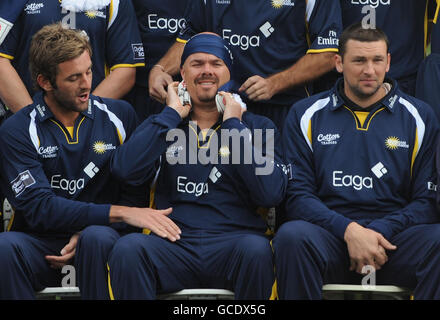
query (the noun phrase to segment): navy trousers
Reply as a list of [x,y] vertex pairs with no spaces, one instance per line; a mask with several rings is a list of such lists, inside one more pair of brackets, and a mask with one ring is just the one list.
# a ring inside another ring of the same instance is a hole
[[75,262],[75,269],[77,272],[77,281],[81,294],[81,298],[87,300],[91,299],[102,300],[109,300],[108,278],[107,263],[109,255],[114,245],[121,235],[121,233],[110,227],[106,226],[89,226],[81,232],[76,249]]
[[167,293],[181,290],[187,288],[222,288],[234,291],[236,299],[270,299],[274,280],[273,255],[269,240],[264,236],[259,234],[239,232],[220,233],[208,232],[194,232],[190,233],[183,231],[181,239],[174,243],[154,235],[130,234],[120,238],[114,246],[109,258],[109,270],[112,293],[116,299],[156,299],[156,293]]
[[[349,270],[350,263],[347,247],[344,241],[334,236],[326,230],[316,225],[303,221],[291,221],[282,225],[275,236],[273,242],[279,299],[322,299],[322,286],[327,283],[361,284],[363,276]],[[440,224],[413,226],[387,240],[397,246],[396,250],[387,252],[388,260],[381,269],[376,272],[376,283],[403,286],[414,290],[414,298],[419,299],[440,299]]]
[[60,270],[51,268],[45,257],[47,255],[59,255],[61,250],[68,242],[70,238],[43,238],[19,232],[4,232],[0,234],[0,299],[35,299],[35,292],[43,289],[49,286],[61,287],[62,277]]

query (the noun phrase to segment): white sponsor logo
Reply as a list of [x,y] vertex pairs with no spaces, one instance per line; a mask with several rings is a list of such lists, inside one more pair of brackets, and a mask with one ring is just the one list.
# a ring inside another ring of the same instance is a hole
[[177,191],[181,193],[192,194],[193,194],[198,197],[202,195],[203,194],[207,194],[208,192],[208,184],[202,182],[198,183],[190,181],[186,181],[189,179],[186,177],[182,176],[178,176],[177,179]]
[[81,178],[77,180],[74,179],[70,180],[62,178],[61,179],[61,175],[55,175],[51,177],[51,187],[54,189],[60,189],[64,191],[66,191],[71,195],[75,194],[78,190],[80,190],[84,188],[84,180],[85,179]]
[[321,143],[323,145],[333,145],[337,144],[339,139],[340,139],[340,135],[338,134],[319,134],[317,138],[317,141]]
[[373,187],[373,181],[371,177],[364,177],[357,175],[344,175],[343,171],[333,171],[333,186],[338,187],[351,187],[358,191],[364,189],[362,188],[372,189]]
[[229,5],[231,0],[216,0],[216,4],[227,5]]
[[427,183],[428,190],[431,191],[437,191],[437,185],[430,181]]
[[42,107],[39,103],[36,107],[36,108],[42,118],[43,117],[45,116],[45,112],[46,110],[44,104]]
[[390,5],[390,1],[392,0],[351,0],[351,4],[356,5],[369,5],[374,8],[376,8],[380,5]]
[[31,14],[37,14],[41,13],[41,9],[45,6],[44,5],[43,3],[33,3],[26,5],[26,6],[24,10],[28,15]]
[[210,180],[214,183],[216,183],[218,179],[222,176],[221,174],[216,167],[212,167],[214,168],[212,169],[209,176]]
[[92,178],[99,172],[99,168],[92,162],[91,162],[82,170],[91,178]]
[[338,46],[339,42],[338,35],[337,37],[337,32],[330,30],[328,36],[329,37],[326,37],[318,36],[317,41],[318,41],[318,45],[324,45],[329,46],[327,45],[334,46]]
[[0,18],[0,45],[4,40],[6,36],[10,30],[12,28],[13,24],[6,20],[2,18]]
[[232,30],[230,29],[223,29],[222,31],[222,35],[225,40],[229,42],[232,46],[238,46],[243,50],[248,50],[250,46],[251,47],[259,47],[260,45],[260,37],[258,36],[252,36],[244,35],[232,34]]
[[185,19],[183,18],[177,19],[179,18],[164,18],[160,17],[159,18],[157,14],[149,14],[148,17],[148,25],[149,29],[154,30],[168,30],[169,33],[175,33],[180,29],[184,28],[185,26]]
[[142,43],[138,43],[140,44],[132,44],[132,48],[134,57],[134,59],[139,60],[144,59],[145,54],[144,53],[144,49]]
[[48,146],[44,147],[39,147],[38,150],[38,154],[43,158],[55,158],[59,149],[58,146]]
[[376,177],[380,179],[381,178],[388,172],[384,165],[380,162],[371,168],[371,170],[376,176]]
[[265,23],[259,28],[260,30],[266,38],[270,37],[270,36],[275,30],[273,26],[268,21]]
[[184,147],[182,146],[177,146],[173,145],[169,147],[168,148],[166,152],[166,156],[169,157],[178,157],[180,152],[183,151]]
[[36,183],[36,182],[29,170],[26,170],[26,171],[19,173],[19,175],[11,182],[11,186],[14,193],[16,197],[20,195],[24,190],[30,186],[31,186]]

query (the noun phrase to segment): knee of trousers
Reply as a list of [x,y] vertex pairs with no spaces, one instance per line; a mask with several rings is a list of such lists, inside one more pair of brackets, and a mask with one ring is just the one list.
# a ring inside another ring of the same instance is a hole
[[296,220],[287,222],[280,226],[272,242],[275,254],[278,252],[282,252],[286,250],[292,252],[305,249],[309,246],[307,245],[311,243],[316,239],[316,230],[317,226],[314,225],[305,221]]
[[257,261],[262,262],[271,262],[273,257],[272,251],[269,240],[262,236],[249,234],[244,236],[238,240],[236,245],[235,250],[241,256],[243,260],[251,261],[252,263]]
[[[129,266],[140,265],[145,258],[148,252],[153,252],[155,249],[155,247],[148,235],[137,233],[132,233],[122,237],[117,241],[113,247],[109,256],[108,262],[110,267],[115,264]],[[118,262],[125,262],[122,264]]]
[[90,249],[92,249],[94,253],[99,248],[109,252],[118,239],[119,237],[117,231],[109,227],[105,226],[89,226],[82,231],[79,238],[78,243],[78,250],[80,251]]
[[22,243],[19,235],[14,232],[6,232],[4,233],[0,233],[0,270],[7,275],[6,270],[10,268],[14,268],[14,265],[20,264],[20,252],[24,251],[21,249]]

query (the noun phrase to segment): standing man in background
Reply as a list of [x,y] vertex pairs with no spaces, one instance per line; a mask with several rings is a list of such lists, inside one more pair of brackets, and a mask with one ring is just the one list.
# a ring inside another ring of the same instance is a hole
[[428,19],[433,17],[432,11],[435,0],[386,0],[376,1],[374,5],[365,5],[360,3],[360,1],[344,0],[340,0],[342,12],[342,21],[344,29],[352,24],[362,22],[364,27],[375,28],[377,27],[382,29],[390,40],[390,53],[393,60],[388,75],[398,81],[400,87],[404,92],[413,96],[415,95],[416,80],[418,67],[424,58],[427,44]]
[[171,81],[170,75],[178,74],[179,70],[178,62],[185,42],[198,32],[209,31],[217,33],[230,43],[236,62],[231,73],[231,79],[236,83],[235,91],[241,93],[250,111],[270,118],[281,131],[289,109],[293,103],[308,96],[308,84],[334,68],[334,55],[337,51],[338,38],[342,29],[339,3],[335,1],[309,1],[257,0],[245,6],[239,1],[193,0],[186,16],[187,24],[181,31],[176,42],[159,62],[163,68],[155,68],[150,72],[149,81],[150,96],[164,103],[166,96],[166,87]]
[[[146,56],[145,67],[137,68],[136,79],[136,83],[133,89],[132,103],[140,120],[146,119],[149,115],[159,113],[165,107],[163,103],[149,97],[148,78],[151,69],[156,68],[164,68],[157,63],[161,57],[166,53],[169,48],[175,41],[179,31],[185,24],[184,14],[189,4],[192,0],[132,0],[133,5],[136,13],[139,29]],[[168,82],[181,80],[180,75],[168,78]]]

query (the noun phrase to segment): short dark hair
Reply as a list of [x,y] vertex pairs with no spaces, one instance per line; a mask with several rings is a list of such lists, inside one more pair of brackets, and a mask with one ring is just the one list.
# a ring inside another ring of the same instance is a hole
[[387,36],[381,29],[377,28],[364,28],[362,23],[355,23],[346,28],[341,35],[339,41],[339,54],[343,59],[346,49],[346,43],[350,40],[354,40],[362,42],[368,42],[383,41],[386,43],[387,53],[389,48],[389,41]]

